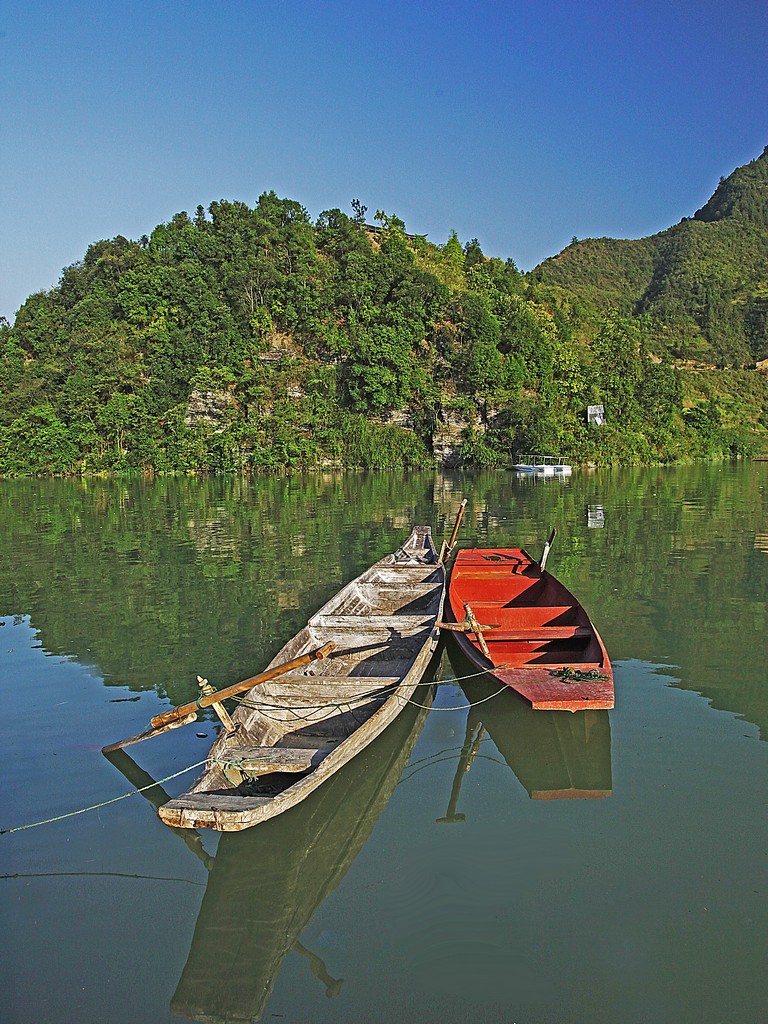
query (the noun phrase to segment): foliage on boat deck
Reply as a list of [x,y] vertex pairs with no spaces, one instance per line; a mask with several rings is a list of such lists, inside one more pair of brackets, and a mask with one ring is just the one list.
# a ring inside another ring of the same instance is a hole
[[567,666],[561,669],[551,670],[551,675],[558,678],[565,683],[575,683],[587,681],[597,681],[609,678],[595,669],[585,671]]

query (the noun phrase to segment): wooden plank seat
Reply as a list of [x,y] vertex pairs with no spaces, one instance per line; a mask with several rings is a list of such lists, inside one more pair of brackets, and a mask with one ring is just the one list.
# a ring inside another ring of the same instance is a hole
[[499,625],[524,628],[555,625],[582,625],[584,620],[579,617],[577,608],[573,605],[516,605],[510,602],[497,602],[471,601],[471,606],[480,623],[495,623]]
[[551,626],[543,625],[531,628],[509,629],[502,627],[495,629],[489,629],[482,631],[486,642],[503,641],[540,641],[561,640],[588,637],[592,635],[592,630],[584,626]]
[[339,707],[350,706],[372,701],[384,701],[398,686],[402,681],[400,676],[319,676],[291,677],[285,676],[276,681],[269,689],[257,690],[247,701],[254,708],[283,706],[288,707]]
[[247,775],[262,775],[274,772],[304,772],[319,763],[330,751],[328,747],[262,747],[258,746],[246,747],[233,746],[227,749],[226,754],[219,758],[212,758],[210,763],[225,768],[234,768]]
[[357,676],[347,675],[343,676],[331,675],[292,675],[286,674],[275,680],[270,686],[270,690],[266,691],[272,698],[273,692],[290,692],[294,694],[321,695],[325,697],[351,694],[366,693],[372,690],[395,688],[401,680],[401,676],[371,676],[361,675]]
[[378,568],[369,581],[375,585],[382,583],[393,583],[402,586],[405,580],[411,578],[414,583],[425,583],[431,581],[434,574],[434,566],[427,567],[415,565],[411,566],[399,565],[388,565]]
[[513,575],[520,575],[515,571],[517,567],[513,566],[508,563],[499,564],[490,562],[487,566],[466,569],[462,566],[461,575],[461,579],[480,580],[484,582],[490,579],[495,580],[500,579],[509,580]]
[[435,616],[422,614],[364,615],[357,614],[343,615],[315,615],[309,621],[310,626],[321,626],[328,629],[341,628],[352,628],[364,632],[372,628],[384,630],[410,628],[417,628],[433,622]]
[[165,807],[171,809],[179,809],[192,812],[197,811],[229,812],[233,811],[258,809],[271,801],[271,797],[259,796],[243,796],[239,794],[229,794],[203,791],[201,792],[185,793],[182,797],[176,798],[168,802]]

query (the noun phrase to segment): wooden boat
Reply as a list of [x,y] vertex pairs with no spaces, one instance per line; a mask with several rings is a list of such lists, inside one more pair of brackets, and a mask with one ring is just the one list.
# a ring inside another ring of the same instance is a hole
[[232,718],[233,731],[223,732],[211,748],[203,775],[184,793],[158,809],[161,818],[168,826],[238,831],[275,816],[298,803],[372,741],[398,715],[413,694],[439,641],[436,623],[441,614],[445,591],[445,568],[437,555],[429,527],[417,527],[397,551],[381,559],[321,608],[272,660],[271,666],[281,665],[331,641],[337,646],[330,656],[248,690]]
[[451,619],[465,631],[452,630],[452,636],[471,663],[514,689],[539,710],[569,710],[608,709],[614,706],[613,672],[605,647],[589,616],[573,595],[523,549],[475,549],[460,550],[452,570],[448,601]]
[[[208,1024],[260,1021],[284,961],[291,951],[305,957],[329,998],[339,994],[344,980],[333,978],[317,952],[305,948],[299,938],[325,900],[338,885],[367,841],[400,780],[425,721],[434,695],[433,685],[419,690],[419,707],[409,703],[388,729],[296,808],[252,831],[222,836],[214,856],[207,853],[197,830],[172,829],[209,872],[187,960],[170,1007],[173,1014]],[[107,758],[157,810],[170,799],[163,788],[121,748],[107,754]]]
[[[433,685],[419,691],[420,706],[408,705],[388,729],[339,772],[292,811],[246,833],[222,836],[214,856],[204,850],[199,832],[187,829],[173,830],[209,872],[187,960],[171,1004],[171,1013],[208,1024],[260,1021],[286,956],[292,951],[304,956],[330,998],[339,993],[343,979],[333,979],[319,956],[301,943],[300,937],[320,906],[341,882],[368,839],[395,790],[423,726],[434,695]],[[105,756],[157,810],[170,799],[161,787],[120,748]]]

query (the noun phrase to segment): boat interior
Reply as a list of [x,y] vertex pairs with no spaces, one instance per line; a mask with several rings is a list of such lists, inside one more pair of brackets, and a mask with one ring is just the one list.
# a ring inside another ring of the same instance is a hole
[[585,611],[551,575],[541,573],[537,564],[522,551],[519,556],[498,555],[477,563],[476,570],[472,564],[462,564],[452,587],[453,613],[460,621],[463,611],[457,604],[470,604],[478,623],[490,627],[482,632],[494,665],[533,666],[545,665],[551,667],[579,663],[592,668],[599,664],[601,657],[600,647]]
[[211,751],[211,768],[201,779],[196,791],[270,799],[316,768],[336,747],[360,728],[398,689],[432,631],[441,606],[444,584],[443,566],[416,564],[378,564],[335,596],[309,620],[308,625],[275,657],[274,662],[289,660],[332,641],[337,645],[332,654],[248,692],[233,716],[239,732],[233,737],[219,739]]

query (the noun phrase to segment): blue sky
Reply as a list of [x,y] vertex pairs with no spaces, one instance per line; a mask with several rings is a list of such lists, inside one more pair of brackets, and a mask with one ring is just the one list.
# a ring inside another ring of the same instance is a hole
[[463,242],[477,236],[486,254],[511,258],[526,271],[579,236],[640,237],[665,228],[704,204],[721,176],[758,155],[768,142],[768,8],[764,2],[564,0],[401,2],[357,0],[121,0],[117,3],[37,0],[0,0],[0,314],[11,318],[28,294],[55,285],[63,267],[81,259],[89,242],[119,234],[136,239],[176,212],[223,198],[254,203],[264,189],[302,202],[313,218],[329,207],[348,209],[352,198],[405,219],[408,228],[442,244],[454,228]]

